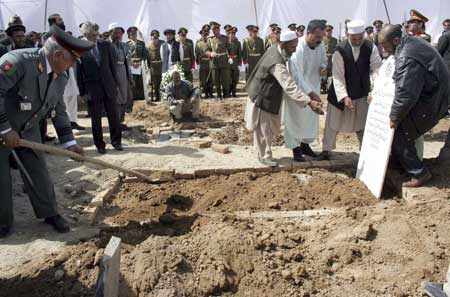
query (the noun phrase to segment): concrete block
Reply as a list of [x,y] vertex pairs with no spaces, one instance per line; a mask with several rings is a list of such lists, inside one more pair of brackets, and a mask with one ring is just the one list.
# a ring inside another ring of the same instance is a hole
[[253,171],[257,173],[267,173],[272,172],[272,168],[270,167],[255,167]]
[[80,216],[79,221],[79,222],[91,225],[93,225],[96,223],[97,217],[99,211],[99,207],[93,206],[88,206],[83,210],[83,214]]
[[[93,199],[91,201],[89,205],[91,207],[103,207],[104,201],[104,197],[102,194],[101,196],[97,196]],[[104,192],[100,193],[101,194]],[[107,189],[106,191],[108,191]]]
[[230,151],[229,147],[225,145],[219,144],[214,143],[213,145],[212,143],[211,149],[216,152],[224,154],[226,154],[230,153]]
[[208,177],[215,174],[215,169],[199,169],[201,170],[197,170],[194,172],[195,178],[201,178]]
[[103,297],[119,297],[120,266],[121,250],[121,239],[117,237],[112,236],[108,244],[105,249],[103,257],[102,256],[101,267],[102,273],[100,273],[101,280],[97,283],[103,282]]
[[315,168],[319,168],[328,169],[332,167],[331,162],[326,160],[322,160],[324,161],[312,161],[312,167]]
[[229,175],[234,174],[240,171],[237,170],[239,169],[233,168],[217,168],[219,169],[215,169],[215,174],[220,175]]
[[176,172],[175,174],[175,178],[178,179],[195,179],[195,174],[193,173],[184,173]]
[[348,159],[342,159],[338,160],[330,160],[330,163],[333,168],[336,167],[351,167],[356,165],[356,162],[354,160]]
[[292,167],[293,170],[304,169],[308,169],[312,167],[312,162],[310,161],[306,161],[304,162],[293,162]]
[[212,141],[191,141],[193,142],[189,142],[191,143],[193,147],[200,149],[206,148],[210,148],[212,145]]

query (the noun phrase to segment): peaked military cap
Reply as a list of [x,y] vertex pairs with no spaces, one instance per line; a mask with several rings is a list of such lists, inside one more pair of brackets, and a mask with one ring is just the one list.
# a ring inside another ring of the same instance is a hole
[[58,27],[53,24],[50,29],[49,33],[52,39],[54,39],[57,43],[71,54],[75,59],[79,59],[80,56],[85,52],[90,50],[95,47],[95,43],[83,39],[79,39],[67,33]]
[[137,32],[138,30],[139,29],[135,26],[132,26],[128,28],[127,31],[128,35],[131,31],[133,31]]
[[237,33],[238,31],[237,27],[234,27],[232,26],[228,29],[227,33]]
[[276,34],[281,33],[282,29],[281,28],[277,26],[278,27],[274,27],[272,30],[272,32],[276,33],[278,33]]
[[214,28],[222,26],[220,24],[214,21],[211,21],[210,24],[210,28]]
[[175,35],[176,33],[177,32],[173,29],[167,29],[165,30],[164,31],[164,35],[166,35],[170,34]]
[[419,21],[425,23],[429,21],[429,19],[419,12],[417,10],[413,9],[410,12],[410,20],[408,21],[415,21],[413,20]]
[[231,27],[232,29],[232,25],[228,24],[223,27],[225,31],[228,31]]
[[297,23],[292,23],[288,25],[288,28],[292,30],[295,30],[297,25],[295,24]]
[[211,27],[209,24],[204,24],[202,27],[202,31],[207,30],[209,31]]
[[305,30],[305,26],[304,25],[300,25],[296,27],[296,30],[304,31]]
[[376,26],[378,24],[383,25],[383,21],[381,20],[376,20],[373,22],[373,26]]
[[279,26],[277,25],[279,24],[273,23],[268,26],[272,29],[273,29]]
[[13,32],[20,31],[26,32],[26,30],[25,26],[24,26],[20,24],[13,24],[9,26],[5,31],[9,37]]
[[159,37],[160,36],[160,32],[157,30],[152,30],[150,34],[150,36],[158,36]]
[[178,34],[184,33],[185,34],[189,33],[188,32],[188,30],[186,28],[182,27],[180,29],[179,27]]
[[333,30],[334,28],[332,25],[328,24],[327,24],[325,28],[325,29],[329,29]]

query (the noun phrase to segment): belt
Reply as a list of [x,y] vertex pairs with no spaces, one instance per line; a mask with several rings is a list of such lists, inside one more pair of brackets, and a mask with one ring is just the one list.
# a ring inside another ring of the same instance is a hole
[[117,61],[116,64],[120,65],[124,65],[125,63],[126,62]]
[[249,56],[261,56],[261,53],[249,53]]
[[216,56],[221,56],[226,55],[226,53],[216,53]]
[[184,58],[183,61],[191,61],[191,58]]
[[200,60],[205,61],[209,61],[211,59],[207,58],[203,58]]
[[162,63],[162,61],[160,60],[158,61],[153,61],[149,62],[152,64],[157,63]]

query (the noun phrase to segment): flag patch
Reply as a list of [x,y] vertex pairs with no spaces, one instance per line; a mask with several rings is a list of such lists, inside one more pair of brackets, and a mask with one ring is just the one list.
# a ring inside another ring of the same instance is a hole
[[0,67],[0,68],[4,74],[8,75],[8,76],[13,74],[16,70],[16,66],[10,62],[9,61],[5,61]]

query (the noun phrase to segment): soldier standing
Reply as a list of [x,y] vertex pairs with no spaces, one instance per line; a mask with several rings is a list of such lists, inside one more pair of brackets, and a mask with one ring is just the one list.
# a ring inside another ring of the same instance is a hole
[[82,53],[93,48],[95,44],[84,40],[80,40],[67,34],[62,30],[53,25],[50,31],[51,37],[46,40],[42,49],[32,48],[7,53],[0,60],[0,138],[3,145],[0,145],[0,208],[0,238],[6,237],[10,232],[13,222],[12,185],[9,157],[13,156],[21,172],[25,187],[31,201],[36,216],[45,220],[45,223],[52,225],[55,230],[62,233],[70,231],[70,227],[64,218],[58,214],[55,191],[46,164],[43,153],[29,149],[19,147],[20,138],[40,143],[40,135],[39,122],[50,113],[60,142],[67,150],[78,153],[83,155],[83,149],[76,143],[66,111],[63,99],[64,86],[67,82],[66,71],[73,66]]
[[243,42],[243,62],[246,68],[246,79],[247,81],[252,71],[258,62],[261,58],[265,51],[264,44],[263,40],[258,36],[259,27],[254,25],[250,25],[245,28],[249,31],[249,36]]
[[265,43],[265,50],[268,51],[266,50],[272,46],[272,45],[277,44],[280,42],[281,28],[279,27],[274,27],[273,29],[272,27],[272,32],[269,36]]
[[334,27],[331,25],[326,25],[325,30],[325,35],[323,39],[328,61],[327,66],[327,79],[322,81],[321,87],[322,93],[327,93],[328,79],[333,76],[332,75],[332,57],[336,48],[338,41],[334,36],[333,38],[333,31]]
[[[270,31],[270,32],[264,39],[264,43],[267,49],[267,44],[272,37],[273,39],[273,35],[274,29],[278,27],[278,24],[274,23],[273,23],[269,25]],[[280,30],[281,32],[281,29]]]
[[131,67],[133,76],[134,85],[132,88],[132,100],[141,100],[145,99],[144,89],[142,71],[142,62],[147,60],[148,52],[147,53],[145,42],[137,39],[138,28],[134,26],[127,29],[128,38],[127,45],[128,43],[131,53]]
[[207,54],[211,59],[210,66],[211,70],[210,73],[216,89],[218,99],[221,99],[229,97],[230,87],[230,64],[233,62],[229,59],[228,55],[230,51],[230,45],[226,36],[220,34],[220,27],[221,25],[216,22],[211,22],[210,24],[214,35],[208,38]]
[[431,36],[425,32],[426,29],[425,24],[428,20],[429,19],[416,10],[412,9],[410,12],[410,18],[407,22],[407,30],[410,35],[423,39],[430,43],[431,43]]
[[236,38],[236,34],[238,30],[236,27],[232,27],[228,30],[228,34],[230,46],[229,58],[232,59],[232,64],[230,64],[231,84],[231,96],[235,98],[237,97],[236,93],[237,85],[239,81],[240,70],[239,68],[242,62],[242,55],[241,42]]
[[155,30],[151,30],[151,40],[150,44],[148,48],[148,56],[147,63],[149,67],[150,71],[151,79],[151,100],[160,101],[160,84],[161,86],[163,68],[161,54],[161,48],[164,42],[159,39],[160,35],[159,31]]
[[204,95],[204,98],[209,98],[213,96],[213,92],[212,81],[210,75],[210,59],[207,54],[208,41],[209,31],[209,25],[205,25],[200,33],[201,37],[196,43],[195,51],[196,61],[197,65],[199,65],[199,75],[200,85]]
[[185,79],[192,83],[193,83],[193,74],[192,69],[195,68],[195,58],[194,49],[192,41],[188,41],[187,36],[188,30],[185,28],[181,28],[178,30],[180,45],[180,59],[182,63],[183,71]]

